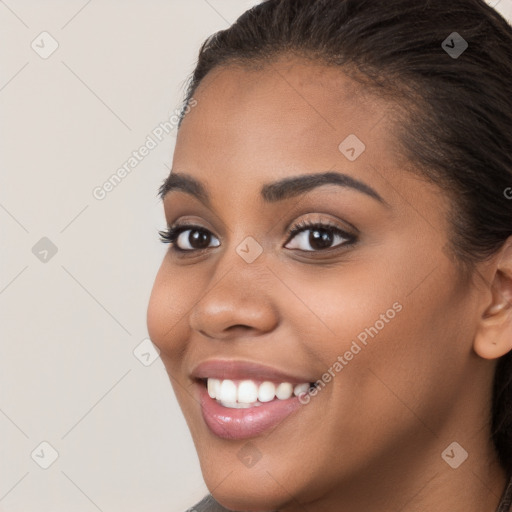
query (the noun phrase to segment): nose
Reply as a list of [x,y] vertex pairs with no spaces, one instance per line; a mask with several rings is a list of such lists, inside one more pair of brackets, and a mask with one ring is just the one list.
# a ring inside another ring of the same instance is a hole
[[243,265],[237,265],[228,270],[220,279],[217,274],[211,282],[216,283],[196,304],[191,311],[189,317],[189,323],[191,328],[209,338],[227,340],[232,338],[257,336],[272,331],[279,324],[279,317],[274,303],[270,295],[271,285],[275,289],[272,273],[261,268],[249,268],[243,261]]

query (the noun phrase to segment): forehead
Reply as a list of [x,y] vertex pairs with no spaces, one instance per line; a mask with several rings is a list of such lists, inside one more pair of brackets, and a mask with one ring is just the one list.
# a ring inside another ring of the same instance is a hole
[[[391,172],[400,166],[396,143],[391,134],[389,115],[390,104],[372,95],[362,85],[348,77],[339,67],[331,67],[295,57],[284,56],[263,66],[251,67],[236,65],[222,66],[209,73],[198,87],[194,96],[197,103],[185,117],[178,133],[172,169],[195,176],[216,194],[215,186],[242,188],[251,184],[267,182],[292,175],[335,169],[376,184],[384,180],[372,168],[378,165],[379,169],[389,168]],[[360,142],[360,156],[351,161],[342,151],[346,140]]]
[[328,66],[291,56],[282,56],[276,60],[257,68],[236,65],[222,66],[209,73],[200,84],[194,96],[198,104],[185,117],[179,131],[175,157],[179,158],[186,152],[187,157],[213,151],[216,156],[232,154],[234,150],[243,151],[246,157],[259,159],[263,156],[262,151],[275,156],[286,152],[288,158],[302,160],[313,153],[330,155],[331,159],[340,157],[338,146],[349,134],[356,134],[369,149],[384,145],[390,134],[384,127],[390,124],[385,115],[390,109],[390,105],[370,94],[367,89],[344,74],[341,68]]
[[[369,92],[368,88],[353,80],[343,72],[342,68],[327,65],[293,56],[284,55],[268,63],[248,66],[229,65],[216,68],[207,75],[196,90],[195,98],[199,105],[186,117],[190,122],[199,121],[205,130],[214,125],[223,132],[233,136],[240,131],[240,124],[246,123],[255,136],[280,133],[280,139],[294,139],[298,134],[308,130],[315,130],[320,136],[333,135],[341,136],[345,130],[363,130],[373,127],[390,105]],[[194,126],[195,131],[200,127]]]

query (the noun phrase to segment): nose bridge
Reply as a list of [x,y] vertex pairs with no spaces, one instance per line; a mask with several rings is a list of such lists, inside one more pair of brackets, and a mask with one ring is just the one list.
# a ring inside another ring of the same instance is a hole
[[271,291],[270,281],[273,277],[266,267],[263,249],[257,241],[251,237],[247,237],[220,256],[221,260],[217,264],[208,289],[192,310],[190,316],[190,324],[192,328],[209,336],[221,338],[226,336],[229,328],[235,325],[249,327],[257,331],[266,331],[272,329],[277,321],[277,314],[274,303],[270,297]]
[[[223,281],[227,278],[232,282],[238,282],[242,288],[242,292],[249,285],[250,289],[254,289],[258,288],[258,293],[265,295],[265,290],[259,288],[259,284],[264,280],[272,275],[266,266],[268,261],[266,251],[264,249],[265,243],[262,239],[264,232],[254,232],[258,223],[258,215],[252,221],[248,221],[246,216],[243,222],[240,218],[232,224],[232,227],[226,241],[227,245],[220,255],[216,265],[215,274],[212,280],[216,278]],[[252,229],[247,226],[247,221],[253,227]]]

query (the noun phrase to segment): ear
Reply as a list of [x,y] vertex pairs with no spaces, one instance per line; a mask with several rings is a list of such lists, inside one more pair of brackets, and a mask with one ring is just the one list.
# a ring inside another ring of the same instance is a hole
[[512,237],[510,237],[498,253],[494,267],[493,278],[490,284],[491,290],[491,299],[480,319],[473,346],[475,352],[484,359],[495,359],[500,357],[512,350]]

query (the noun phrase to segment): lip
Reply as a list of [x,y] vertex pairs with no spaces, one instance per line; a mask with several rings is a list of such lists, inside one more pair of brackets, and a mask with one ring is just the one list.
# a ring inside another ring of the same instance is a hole
[[194,384],[199,387],[198,391],[202,417],[210,431],[218,437],[230,440],[245,439],[255,437],[275,426],[303,405],[295,395],[285,400],[276,400],[252,407],[240,409],[225,407],[210,397],[205,386],[201,381]]
[[266,402],[260,405],[247,408],[233,408],[225,407],[209,396],[204,380],[208,378],[239,380],[249,379],[257,381],[288,382],[293,385],[304,383],[310,383],[317,380],[305,375],[293,375],[277,368],[245,360],[212,359],[201,362],[191,371],[191,377],[195,379],[196,390],[201,408],[202,417],[210,431],[220,438],[234,440],[255,437],[277,425],[287,417],[302,406],[299,397],[293,395],[289,399]]
[[191,376],[196,379],[204,379],[208,378],[242,380],[246,379],[259,380],[266,380],[276,382],[288,382],[292,384],[309,383],[317,380],[303,375],[292,375],[286,372],[273,367],[249,361],[237,360],[229,360],[215,359],[202,362],[195,367],[191,373]]

